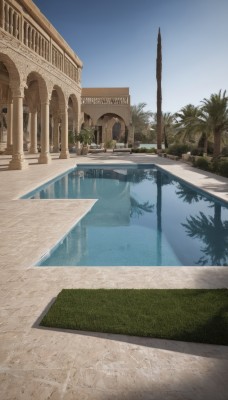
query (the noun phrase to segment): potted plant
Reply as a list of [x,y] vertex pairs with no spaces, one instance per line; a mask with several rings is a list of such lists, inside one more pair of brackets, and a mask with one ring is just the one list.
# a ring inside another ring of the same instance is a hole
[[82,145],[81,154],[83,155],[87,155],[88,153],[88,147],[92,142],[94,138],[94,135],[93,128],[88,127],[86,128],[82,128],[79,134],[77,135],[76,136],[76,140],[80,142]]

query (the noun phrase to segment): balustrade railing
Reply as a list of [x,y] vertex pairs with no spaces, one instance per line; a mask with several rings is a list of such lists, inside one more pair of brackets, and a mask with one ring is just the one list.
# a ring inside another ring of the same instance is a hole
[[5,1],[3,0],[2,3],[2,9],[1,7],[2,13],[2,24],[1,24],[4,30],[12,35],[18,39],[19,39],[21,17],[17,11],[9,4]]
[[93,104],[100,105],[104,104],[119,105],[125,105],[129,104],[129,99],[127,96],[119,97],[90,97],[86,96],[81,98],[82,102],[82,104],[86,104],[88,105],[90,104],[95,105]]
[[23,25],[23,43],[42,57],[48,61],[50,60],[50,56],[49,41],[33,26],[26,20],[24,18]]
[[78,83],[80,83],[80,75],[78,66],[65,53],[64,48],[61,49],[48,34],[41,29],[39,30],[36,22],[32,23],[33,17],[26,18],[26,13],[20,12],[7,0],[0,0],[0,10],[1,12],[0,25],[3,30],[22,42],[26,46],[64,73],[73,80]]

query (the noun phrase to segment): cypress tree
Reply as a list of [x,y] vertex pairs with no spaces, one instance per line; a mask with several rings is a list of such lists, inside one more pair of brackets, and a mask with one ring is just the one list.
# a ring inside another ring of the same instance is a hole
[[162,133],[162,90],[161,86],[162,74],[162,51],[161,40],[160,27],[159,29],[157,41],[157,52],[156,69],[157,89],[157,149],[161,151]]

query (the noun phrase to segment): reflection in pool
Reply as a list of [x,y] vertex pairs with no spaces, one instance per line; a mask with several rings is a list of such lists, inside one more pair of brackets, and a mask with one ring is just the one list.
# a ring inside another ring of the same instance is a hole
[[29,197],[38,199],[57,198],[94,198],[99,199],[92,209],[56,247],[49,255],[41,260],[38,265],[47,266],[186,266],[206,265],[223,266],[228,265],[228,205],[195,189],[170,175],[151,165],[125,166],[120,166],[109,167],[99,166],[80,166],[73,171],[38,190]]

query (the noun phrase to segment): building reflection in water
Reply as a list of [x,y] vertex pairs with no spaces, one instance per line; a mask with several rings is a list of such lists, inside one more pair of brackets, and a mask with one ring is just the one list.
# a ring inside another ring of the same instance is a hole
[[46,189],[41,190],[35,197],[46,198],[93,198],[98,199],[91,211],[80,221],[48,259],[42,262],[42,265],[162,265],[228,265],[228,209],[223,203],[215,202],[211,198],[178,181],[174,177],[155,168],[130,168],[118,167],[114,169],[90,168],[77,169],[53,183]]

